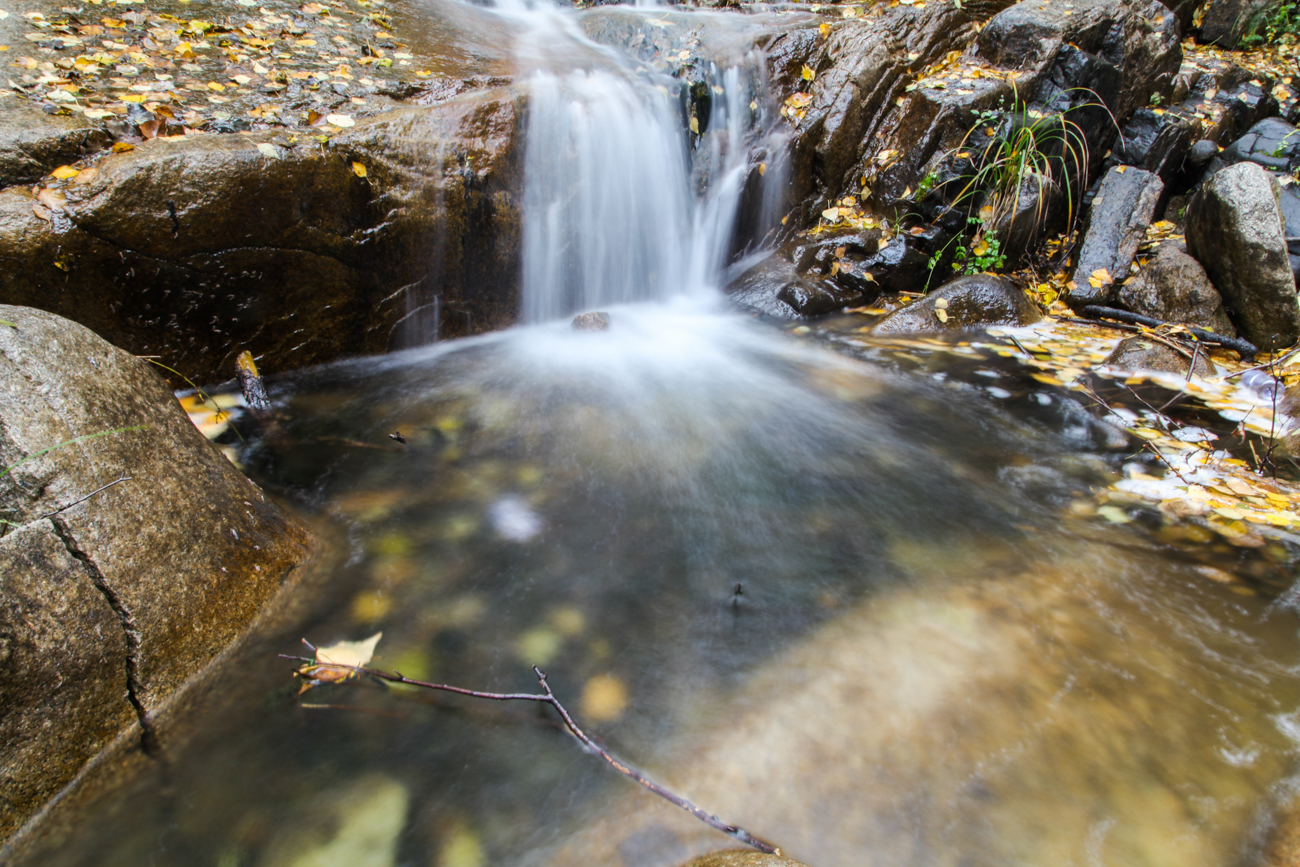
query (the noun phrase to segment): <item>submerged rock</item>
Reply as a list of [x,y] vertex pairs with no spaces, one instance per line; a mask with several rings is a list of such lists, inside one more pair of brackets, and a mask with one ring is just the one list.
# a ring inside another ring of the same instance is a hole
[[1296,285],[1290,264],[1277,183],[1262,167],[1248,161],[1221,170],[1203,185],[1188,205],[1186,233],[1188,252],[1200,262],[1224,300],[1226,310],[1243,337],[1265,350],[1290,346],[1300,335],[1300,311],[1297,307]]
[[981,274],[956,278],[907,306],[885,316],[871,331],[875,334],[921,333],[980,329],[993,326],[1019,326],[1031,324],[1041,318],[1041,313],[1025,294],[1005,279],[993,275]]
[[0,306],[0,463],[7,467],[0,481],[0,577],[0,651],[7,656],[0,678],[0,837],[6,836],[64,785],[120,731],[136,720],[145,726],[145,747],[152,748],[150,714],[241,633],[308,554],[308,535],[204,440],[150,364],[114,347],[77,324],[38,310]]

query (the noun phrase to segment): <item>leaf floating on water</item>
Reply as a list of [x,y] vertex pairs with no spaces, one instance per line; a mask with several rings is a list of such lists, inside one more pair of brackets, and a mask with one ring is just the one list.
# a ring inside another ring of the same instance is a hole
[[355,125],[355,120],[348,115],[338,114],[331,114],[326,117],[327,123],[340,127],[351,127]]
[[368,638],[353,642],[341,641],[329,646],[315,648],[316,662],[303,665],[298,670],[298,674],[306,680],[302,691],[323,683],[340,682],[355,676],[355,672],[346,666],[362,667],[370,662],[377,644],[384,634],[380,631]]
[[626,687],[618,677],[610,674],[602,674],[591,677],[585,684],[580,699],[580,706],[584,717],[596,722],[610,722],[621,717],[626,707],[628,699]]
[[1112,505],[1105,505],[1097,508],[1097,514],[1101,516],[1111,523],[1122,524],[1128,523],[1133,520],[1122,508]]

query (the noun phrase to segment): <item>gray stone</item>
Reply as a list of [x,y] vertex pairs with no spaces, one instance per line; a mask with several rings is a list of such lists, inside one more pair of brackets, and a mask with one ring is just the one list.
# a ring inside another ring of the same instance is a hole
[[[122,702],[124,694],[149,739],[149,714],[239,635],[289,577],[310,549],[307,534],[205,440],[148,363],[114,347],[77,324],[43,311],[0,305],[0,345],[0,465],[10,469],[0,477],[0,528],[20,528],[3,535],[0,579],[9,605],[23,607],[30,643],[89,640],[65,652],[88,676],[80,681],[71,662],[59,695],[48,697],[49,678],[7,666],[0,677],[5,693],[21,698],[0,703],[0,730],[22,729],[37,705],[44,711],[42,725],[69,726],[87,739],[62,738],[56,746],[67,751],[57,760],[22,751],[24,736],[5,740],[0,836],[6,835],[47,796],[69,781],[79,762],[102,746],[123,724]],[[102,716],[92,720],[77,713],[96,703]],[[21,574],[42,563],[38,573]],[[35,740],[38,729],[24,729]]]
[[1223,307],[1223,301],[1200,263],[1190,256],[1179,243],[1167,242],[1159,247],[1138,273],[1120,286],[1116,299],[1119,306],[1137,313],[1171,322],[1204,328],[1226,336],[1235,337],[1237,332]]
[[1300,131],[1292,124],[1278,117],[1270,117],[1257,122],[1244,134],[1226,147],[1219,156],[1227,165],[1248,160],[1271,170],[1286,172],[1300,164]]
[[946,283],[922,298],[884,317],[872,330],[874,334],[922,333],[978,329],[994,326],[1018,326],[1031,324],[1041,318],[1041,313],[1023,292],[1004,279],[993,275],[971,275],[957,278]]
[[780,255],[773,255],[747,270],[724,289],[730,302],[740,308],[781,319],[820,315],[864,302],[863,292],[846,289],[827,281],[809,279],[797,273],[793,264]]
[[[1155,174],[1141,169],[1116,167],[1106,174],[1092,202],[1082,244],[1072,276],[1075,285],[1065,300],[1076,310],[1090,304],[1110,304],[1117,290],[1119,281],[1127,275],[1135,254],[1150,224],[1163,189],[1163,184]],[[1110,278],[1092,276],[1103,269]]]
[[1297,307],[1296,284],[1290,265],[1277,183],[1262,167],[1248,161],[1222,169],[1206,182],[1188,205],[1186,221],[1187,251],[1199,261],[1222,296],[1226,310],[1242,336],[1264,350],[1292,345],[1300,335],[1300,311]]
[[1219,147],[1215,142],[1205,139],[1200,139],[1193,144],[1188,151],[1187,160],[1188,164],[1196,168],[1200,168],[1206,165],[1219,154]]
[[[1109,357],[1105,360],[1105,364],[1125,370],[1152,370],[1183,375],[1190,369],[1192,359],[1184,356],[1167,345],[1148,338],[1134,337],[1121,340]],[[1211,376],[1217,372],[1215,365],[1202,354],[1196,354],[1195,374],[1202,376]]]
[[0,103],[0,188],[37,181],[59,166],[73,162],[85,154],[103,148],[112,139],[102,127],[81,117],[67,117],[48,114],[18,99],[2,99]]
[[1235,48],[1243,36],[1250,32],[1267,12],[1278,5],[1278,0],[1212,0],[1203,19],[1199,34],[1200,42],[1214,44],[1224,48]]

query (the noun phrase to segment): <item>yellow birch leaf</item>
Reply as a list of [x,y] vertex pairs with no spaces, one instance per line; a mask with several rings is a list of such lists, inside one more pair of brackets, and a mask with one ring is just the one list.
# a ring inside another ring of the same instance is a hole
[[812,68],[805,64],[802,66],[801,75],[804,80],[809,81],[814,81],[816,74]]
[[359,177],[364,178],[367,176],[367,170],[365,165],[360,162],[352,162],[351,167],[354,174]]
[[74,177],[78,174],[78,170],[66,165],[57,168],[51,173],[54,178],[62,180]]

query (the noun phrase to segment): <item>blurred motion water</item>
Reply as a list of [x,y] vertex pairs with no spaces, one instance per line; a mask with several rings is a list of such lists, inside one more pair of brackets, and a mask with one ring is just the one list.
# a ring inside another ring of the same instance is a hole
[[[253,867],[534,864],[671,865],[731,842],[611,774],[536,710],[362,683],[298,691],[278,653],[383,632],[374,665],[476,689],[529,692],[540,664],[560,697],[600,741],[701,804],[813,865],[1215,865],[1248,860],[1295,771],[1300,708],[1295,612],[1242,582],[1212,580],[1196,560],[1128,530],[1067,517],[1064,507],[1114,464],[1065,435],[1072,403],[1044,386],[1036,413],[992,398],[973,375],[918,376],[848,359],[725,311],[714,287],[730,251],[742,182],[774,144],[744,63],[715,66],[718,97],[698,142],[661,79],[621,59],[541,71],[533,78],[526,191],[526,328],[296,374],[274,384],[282,420],[242,450],[250,475],[313,517],[329,549],[296,598],[165,723],[163,760],[138,760],[64,812],[23,864]],[[506,17],[521,34],[530,16],[551,16],[528,43],[558,58],[557,32],[579,41],[584,59],[612,57],[556,10],[518,8]],[[575,332],[560,316],[599,305],[611,315],[608,332]],[[712,167],[701,191],[700,160]]]

